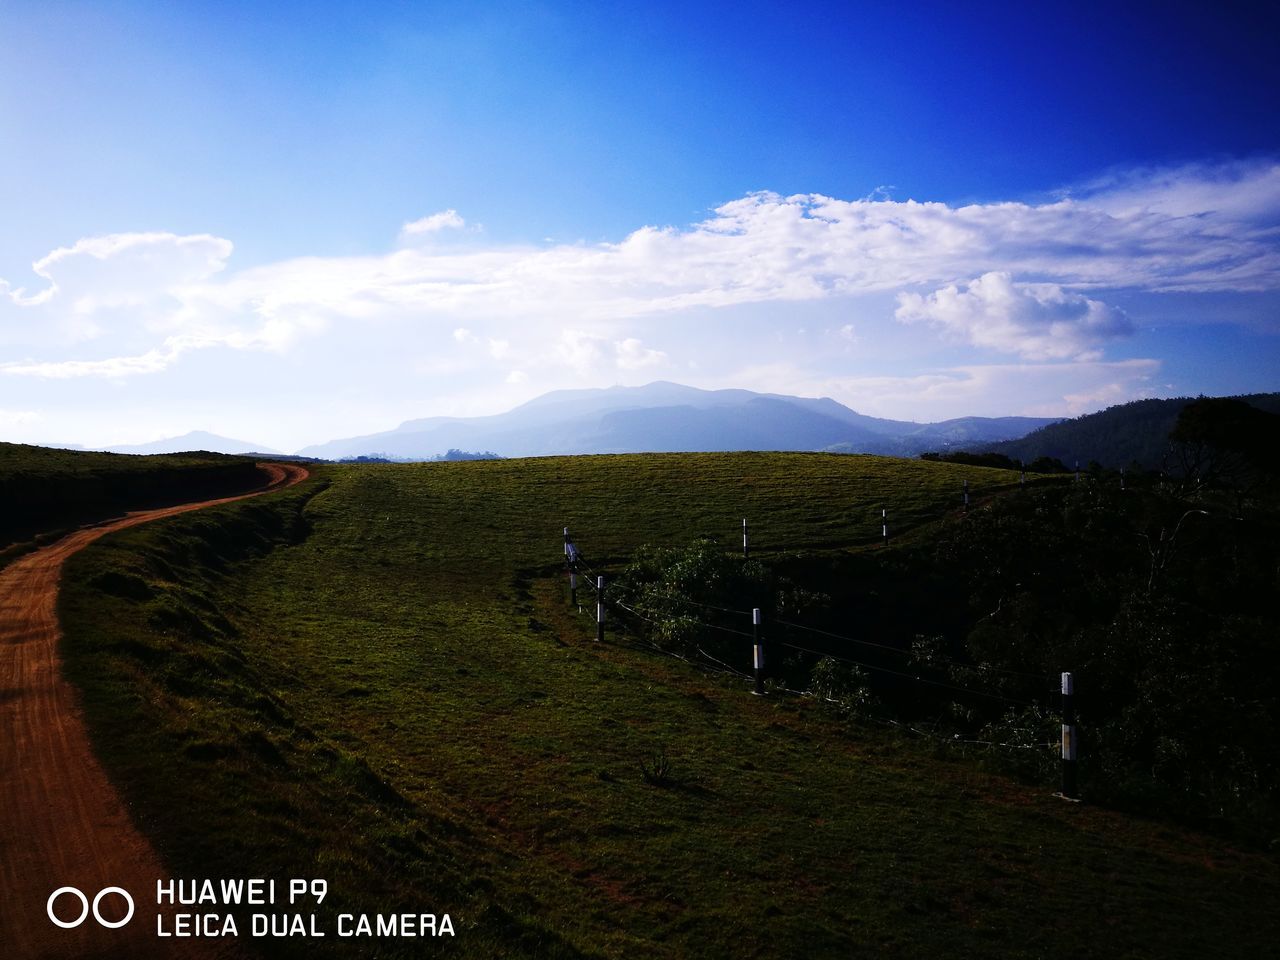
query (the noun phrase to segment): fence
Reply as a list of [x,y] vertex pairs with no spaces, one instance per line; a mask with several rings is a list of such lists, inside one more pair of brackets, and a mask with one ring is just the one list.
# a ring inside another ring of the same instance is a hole
[[[681,619],[704,630],[737,639],[750,654],[750,674],[712,655],[699,645],[695,648],[700,661],[711,669],[750,681],[754,695],[767,695],[768,665],[780,649],[825,659],[940,690],[1026,708],[1040,709],[1040,702],[926,676],[920,670],[907,670],[920,655],[914,650],[782,619],[773,619],[766,633],[762,610],[727,607],[664,592],[660,596],[665,603],[683,604],[700,615],[687,614]],[[1074,677],[1069,671],[1056,676],[987,665],[980,668],[951,658],[934,654],[928,668],[935,669],[937,664],[963,669],[967,668],[1044,683],[1047,689],[1059,686],[1061,715],[1061,791],[1055,795],[1074,802],[1079,799],[1077,769],[1078,738],[1074,713]],[[566,527],[563,531],[565,563],[570,579],[570,602],[578,610],[578,574],[585,574],[583,582],[594,594],[596,602],[596,642],[604,642],[607,609],[658,627],[659,622],[609,593],[604,575],[588,565]],[[1009,743],[954,737],[944,738],[899,720],[885,721],[919,735],[954,743],[1025,749],[1051,749],[1055,743]],[[905,658],[900,669],[801,642],[794,642],[806,635],[840,643],[842,650],[869,650],[884,656]],[[713,621],[708,612],[739,618],[743,629]],[[748,524],[743,520],[743,559],[749,556]],[[647,644],[658,652],[689,661],[651,641]],[[882,510],[885,544],[888,540],[886,512]],[[773,689],[792,694],[805,693],[773,685]],[[962,502],[967,508],[968,494],[966,482]]]

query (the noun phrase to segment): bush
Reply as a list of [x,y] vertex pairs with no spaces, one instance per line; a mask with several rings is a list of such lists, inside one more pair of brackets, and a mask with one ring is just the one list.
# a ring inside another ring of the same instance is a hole
[[745,633],[750,631],[750,620],[741,613],[759,605],[772,609],[770,577],[761,563],[725,553],[714,540],[703,538],[684,548],[641,547],[611,589],[624,606],[637,615],[651,640],[663,649],[684,656],[705,656],[720,660],[740,660],[750,641],[719,628]]
[[871,690],[869,673],[860,666],[841,661],[831,657],[822,657],[813,667],[810,674],[809,693],[822,700],[837,704],[845,712],[852,715],[866,715],[874,712],[876,701]]

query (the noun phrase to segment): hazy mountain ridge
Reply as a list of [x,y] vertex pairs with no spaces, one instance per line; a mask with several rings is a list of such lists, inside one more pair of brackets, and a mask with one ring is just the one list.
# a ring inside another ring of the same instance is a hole
[[[1169,448],[1168,435],[1190,398],[1139,400],[1068,420],[1026,417],[962,417],[928,424],[862,415],[830,398],[803,398],[738,389],[706,390],[658,380],[645,386],[552,391],[501,414],[473,418],[433,417],[409,420],[394,429],[305,447],[294,456],[325,459],[377,456],[403,460],[430,460],[453,450],[490,450],[506,457],[644,452],[693,452],[809,450],[913,457],[928,451],[996,452],[1028,463],[1040,457],[1055,457],[1068,466],[1094,461],[1111,468],[1135,464],[1159,470]],[[233,454],[283,455],[266,446],[195,430],[182,436],[146,444],[114,446],[109,452],[144,454],[202,450]],[[1237,397],[1263,410],[1280,414],[1280,392]]]
[[299,454],[332,459],[378,453],[397,458],[429,458],[451,448],[492,450],[510,457],[637,452],[708,452],[734,450],[831,450],[912,456],[928,450],[949,449],[958,443],[991,442],[1013,438],[1054,421],[1049,418],[964,418],[936,423],[900,421],[863,415],[829,398],[802,398],[737,389],[705,390],[659,380],[646,386],[553,391],[502,414],[473,418],[435,417],[407,421],[393,430],[305,447]]
[[105,452],[142,455],[199,451],[205,451],[229,454],[240,454],[261,453],[279,456],[282,452],[263,445],[221,436],[205,431],[196,430],[178,437],[167,438],[143,444],[119,445],[103,448]]

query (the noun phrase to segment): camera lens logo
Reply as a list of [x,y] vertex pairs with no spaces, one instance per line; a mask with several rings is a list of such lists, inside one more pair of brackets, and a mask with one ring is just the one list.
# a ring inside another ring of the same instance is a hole
[[[76,887],[65,886],[57,889],[49,897],[47,903],[47,913],[51,922],[62,928],[67,929],[78,927],[86,920],[91,910],[100,926],[111,929],[122,927],[132,919],[135,907],[133,899],[127,891],[119,887],[107,887],[98,892],[92,902],[92,908],[86,895]],[[122,919],[115,921],[105,920],[100,911],[100,906],[104,897],[114,893],[122,897],[127,904],[127,911]],[[63,921],[54,913],[54,904],[63,894],[69,894],[80,901],[81,909],[79,916],[71,921]]]

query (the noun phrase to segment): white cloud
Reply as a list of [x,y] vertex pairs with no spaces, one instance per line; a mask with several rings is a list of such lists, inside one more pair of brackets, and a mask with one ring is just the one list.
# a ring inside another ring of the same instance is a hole
[[1076,416],[1133,400],[1155,396],[1156,391],[1148,385],[1144,385],[1135,392],[1127,382],[1111,382],[1100,384],[1094,384],[1081,391],[1064,393],[1062,400],[1063,408],[1069,416]]
[[830,397],[864,414],[931,423],[962,416],[1010,416],[1067,417],[1089,412],[1103,406],[1170,393],[1169,386],[1157,380],[1163,364],[1157,359],[1141,358],[1119,361],[982,364],[955,366],[899,375],[823,376],[804,366],[783,360],[731,369],[715,377],[694,377],[693,384],[710,390],[748,385],[759,391],[811,397]]
[[109,358],[96,360],[70,360],[50,362],[25,361],[0,364],[0,374],[37,377],[47,379],[68,379],[86,377],[122,378],[136,375],[157,373],[166,369],[187,351],[207,345],[201,342],[179,338],[170,338],[161,346],[140,355]]
[[416,236],[435,233],[448,229],[462,229],[465,225],[465,220],[453,209],[449,209],[403,224],[401,231],[402,236]]
[[619,368],[630,370],[640,369],[663,363],[667,360],[667,354],[658,350],[645,348],[640,340],[635,338],[628,338],[615,342],[616,363]]
[[0,409],[0,426],[6,427],[31,424],[38,422],[42,419],[42,415],[35,411]]
[[929,322],[978,346],[1021,355],[1028,360],[1098,359],[1100,346],[1108,340],[1131,333],[1132,327],[1124,313],[1099,301],[1066,291],[1056,283],[1015,284],[1008,272],[991,272],[968,282],[963,289],[952,284],[925,296],[908,292],[899,294],[895,318],[904,323]]
[[27,294],[25,288],[15,288],[7,281],[0,279],[0,295],[7,299],[13,304],[20,307],[38,306],[49,301],[57,291],[56,287],[51,284],[33,294]]
[[[683,228],[644,226],[616,243],[450,248],[415,245],[364,257],[301,257],[237,271],[226,269],[232,243],[210,235],[125,234],[87,239],[48,254],[33,266],[43,285],[33,293],[0,279],[0,341],[33,356],[63,356],[7,368],[41,376],[142,374],[174,362],[171,338],[182,338],[187,350],[220,344],[237,349],[286,351],[303,340],[341,332],[349,338],[475,337],[495,360],[546,353],[576,369],[653,367],[665,359],[661,352],[629,343],[645,334],[636,324],[701,308],[794,303],[904,292],[900,318],[926,320],[973,342],[1031,359],[1089,358],[1126,325],[1095,291],[1280,291],[1280,165],[1253,163],[1139,172],[1092,185],[1078,196],[1041,204],[1009,202],[961,205],[891,199],[882,191],[858,200],[759,192],[719,206],[707,220]],[[422,236],[466,225],[456,211],[446,210],[404,225],[405,236]],[[107,359],[65,359],[65,344],[97,337]],[[862,341],[874,336],[872,317],[858,320]]]
[[71,246],[58,248],[33,264],[33,272],[47,282],[45,289],[33,295],[9,287],[8,297],[19,306],[39,306],[58,301],[75,314],[87,314],[106,307],[140,305],[178,292],[185,286],[204,281],[222,270],[233,249],[231,241],[205,234],[182,236],[166,233],[126,233],[83,239]]
[[864,413],[896,418],[935,421],[966,415],[996,416],[1015,415],[1052,417],[1073,416],[1107,405],[1158,395],[1160,385],[1154,381],[1162,365],[1158,359],[1142,358],[1111,362],[1099,361],[1044,363],[969,365],[912,375],[830,378],[813,382],[813,393],[828,395]]
[[1240,222],[1272,222],[1280,213],[1280,162],[1237,161],[1211,164],[1203,163],[1161,168],[1157,167],[1116,170],[1087,184],[1079,192],[1083,201],[1120,216],[1154,213],[1177,217],[1211,214],[1216,218]]
[[507,357],[511,350],[510,340],[502,338],[488,337],[481,337],[466,327],[458,327],[453,332],[453,339],[460,344],[469,345],[478,345],[482,343],[486,346],[488,354],[495,360],[501,360]]
[[609,368],[631,371],[654,366],[666,362],[668,358],[665,352],[645,347],[640,339],[632,337],[611,341],[607,338],[576,329],[565,329],[561,333],[554,352],[558,360],[583,375]]
[[566,329],[561,332],[560,337],[555,347],[555,354],[560,361],[582,374],[588,374],[602,364],[607,340],[579,330]]

